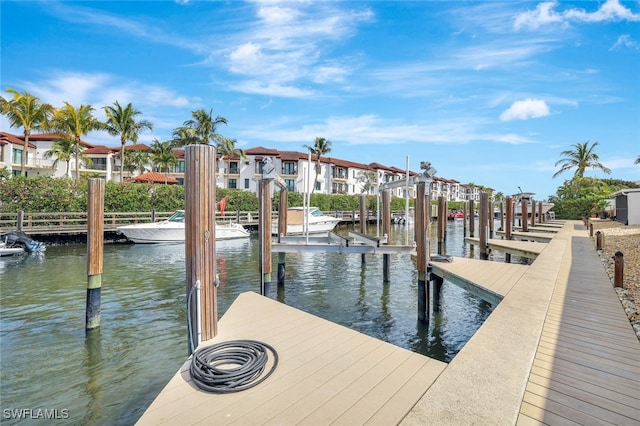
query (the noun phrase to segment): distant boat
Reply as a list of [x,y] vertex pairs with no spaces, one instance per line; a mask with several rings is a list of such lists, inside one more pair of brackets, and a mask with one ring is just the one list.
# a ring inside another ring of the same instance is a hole
[[[309,207],[308,209],[301,207],[292,207],[287,209],[287,235],[300,235],[304,234],[305,224],[305,212],[308,212],[308,234],[314,234],[332,231],[341,219],[324,214],[318,207]],[[278,221],[272,222],[272,234],[278,235]]]
[[450,220],[463,220],[465,216],[464,213],[460,212],[452,212],[451,214],[450,212],[447,218]]
[[0,256],[8,256],[18,254],[43,252],[46,250],[46,246],[41,242],[35,241],[22,232],[20,231],[13,231],[0,235]]
[[[116,229],[126,237],[126,238],[135,243],[185,243],[185,210],[179,210],[166,220],[157,222],[127,225],[121,226]],[[220,224],[216,223],[215,232],[216,241],[250,237],[250,232],[241,225],[236,223],[228,223]]]

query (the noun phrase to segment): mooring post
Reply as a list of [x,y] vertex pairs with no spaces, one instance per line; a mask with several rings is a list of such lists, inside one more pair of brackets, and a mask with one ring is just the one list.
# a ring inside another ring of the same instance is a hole
[[469,236],[473,238],[475,235],[474,229],[475,225],[475,215],[474,200],[472,199],[470,200],[469,201]]
[[533,227],[535,226],[536,205],[534,200],[532,198],[531,200],[531,211],[530,226]]
[[[366,234],[367,226],[367,222],[366,217],[367,219],[366,202],[366,195],[361,193],[360,198],[359,213],[360,217],[359,224],[359,229],[362,234]],[[366,254],[362,252],[361,257],[361,262],[362,264],[366,263]]]
[[479,235],[480,255],[480,259],[484,260],[488,259],[487,246],[487,228],[488,196],[487,192],[481,192],[480,195],[479,218],[479,230],[478,228]]
[[438,254],[443,254],[443,248],[445,236],[444,237],[446,226],[447,217],[446,206],[446,201],[444,196],[439,196],[437,210],[438,214],[437,221],[437,250]]
[[540,201],[538,203],[538,222],[541,224],[545,222],[546,220],[546,219],[543,214],[543,203],[544,202]]
[[[382,228],[383,235],[387,235],[387,242],[384,244],[389,244],[391,225],[391,190],[386,189],[382,191],[382,222],[383,230]],[[390,254],[383,254],[383,281],[386,282],[390,281]]]
[[19,210],[17,215],[17,219],[16,228],[18,232],[22,231],[24,218],[24,212],[23,210]]
[[[288,198],[288,190],[284,189],[280,189],[278,223],[278,234],[277,239],[278,243],[281,243],[281,236],[286,236],[287,232],[287,220]],[[286,264],[286,254],[283,252],[279,252],[278,257],[277,283],[278,289],[285,284]]]
[[613,256],[614,260],[614,287],[618,287],[622,288],[624,287],[623,283],[624,275],[624,256],[621,251],[617,251]]
[[500,220],[500,230],[503,231],[505,230],[505,216],[504,218],[505,212],[504,207],[505,205],[503,201],[501,201],[500,204],[499,208]]
[[494,234],[494,224],[495,220],[494,209],[494,205],[491,199],[489,198],[488,197],[487,206],[487,217],[489,232],[489,238],[493,238]]
[[271,190],[271,180],[267,179],[261,179],[258,186],[259,204],[259,236],[260,258],[261,288],[261,295],[265,296],[270,293],[271,277]]
[[521,203],[521,212],[522,212],[521,216],[521,220],[522,232],[528,232],[528,204],[526,200],[522,200]]
[[467,237],[467,228],[468,230],[467,221],[467,211],[468,205],[467,201],[464,201],[463,204],[462,212],[463,216],[462,220],[463,222],[463,237]]
[[155,223],[156,219],[155,214],[155,209],[152,209],[151,214],[151,223]]
[[185,254],[187,305],[190,314],[187,318],[189,334],[189,354],[196,349],[200,341],[210,340],[217,335],[217,298],[215,229],[216,207],[216,151],[214,146],[202,144],[193,144],[185,147]]
[[87,282],[86,305],[86,330],[91,330],[100,327],[101,305],[101,289],[103,266],[104,219],[104,200],[105,180],[97,178],[90,178],[88,182],[87,227]]
[[426,217],[430,214],[427,207],[430,201],[425,195],[426,182],[418,182],[416,186],[416,199],[414,223],[416,247],[416,261],[418,276],[418,321],[426,321],[428,317],[428,298],[427,267],[429,260],[427,231],[429,224],[430,218]]
[[[506,211],[505,226],[506,224],[505,233],[505,240],[510,240],[511,238],[513,217],[514,217],[514,206],[512,197],[507,197],[506,202]],[[511,259],[511,255],[507,252],[505,255],[505,262],[510,263]]]

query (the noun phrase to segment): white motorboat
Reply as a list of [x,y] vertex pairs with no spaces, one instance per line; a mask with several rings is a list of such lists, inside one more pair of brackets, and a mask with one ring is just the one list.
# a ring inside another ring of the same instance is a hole
[[[315,207],[304,208],[302,207],[291,207],[287,209],[287,235],[304,235],[308,224],[308,234],[325,233],[334,229],[341,219],[324,214],[319,208]],[[277,235],[278,231],[278,221],[272,222],[272,234]],[[308,217],[308,220],[304,217]]]
[[[534,193],[527,193],[523,192],[521,193],[515,194],[512,196],[514,200],[514,215],[517,219],[522,216],[522,201],[525,201],[527,204],[527,216],[530,217],[533,209],[535,209],[534,213],[537,215],[540,213],[539,208],[539,202],[533,200],[535,204],[533,208],[531,203]],[[549,211],[554,207],[554,203],[546,202],[542,202],[542,215],[546,216]]]
[[0,241],[0,256],[10,256],[19,254],[23,254],[26,250],[22,247],[16,246],[9,246],[6,242],[2,241],[1,243]]
[[[116,229],[125,236],[131,241],[135,243],[185,243],[185,210],[179,210],[166,220],[157,222],[127,225],[121,226]],[[216,241],[250,237],[250,232],[241,225],[236,223],[216,223],[215,232]]]

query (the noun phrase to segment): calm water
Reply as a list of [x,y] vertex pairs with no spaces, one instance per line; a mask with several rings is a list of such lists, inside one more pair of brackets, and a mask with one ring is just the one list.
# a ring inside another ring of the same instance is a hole
[[[133,424],[186,359],[187,349],[184,245],[105,245],[100,330],[87,335],[84,330],[86,286],[86,245],[50,246],[44,254],[0,259],[1,322],[0,326],[2,423],[12,424],[11,410],[33,410],[31,416],[37,416],[40,408],[60,417],[70,417],[56,422],[67,424]],[[287,281],[284,295],[276,295],[277,254],[274,254],[272,298],[316,315],[419,353],[445,361],[451,360],[491,312],[491,306],[453,285],[444,283],[439,312],[431,312],[429,324],[417,322],[417,274],[409,255],[391,255],[391,282],[382,283],[382,256],[368,255],[364,266],[359,255],[306,253],[286,255]],[[259,291],[258,242],[254,237],[244,241],[224,241],[217,244],[220,285],[218,292],[219,314],[223,314],[240,292]],[[446,254],[471,257],[463,243],[463,227],[461,222],[448,222]],[[406,228],[395,225],[392,237],[394,244],[404,244]]]

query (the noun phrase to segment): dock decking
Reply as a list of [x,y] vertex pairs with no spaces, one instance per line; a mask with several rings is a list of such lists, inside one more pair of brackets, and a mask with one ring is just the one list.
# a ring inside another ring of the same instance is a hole
[[445,364],[377,340],[252,293],[241,294],[219,322],[219,333],[212,342],[240,339],[262,340],[277,347],[281,363],[269,379],[255,388],[237,394],[214,395],[199,391],[190,381],[187,361],[139,420],[138,424],[293,424],[452,425],[609,424],[640,425],[640,345],[583,224],[575,221],[565,223],[552,237],[531,265],[512,265],[499,262],[457,258],[451,263],[433,264],[434,272],[454,275],[463,282],[503,298],[485,322],[450,363]]
[[[488,239],[487,244],[490,249],[516,255],[523,257],[535,259],[547,245],[543,243],[532,241],[504,240],[505,239]],[[481,244],[479,238],[468,237],[464,240],[471,244],[477,245]]]

